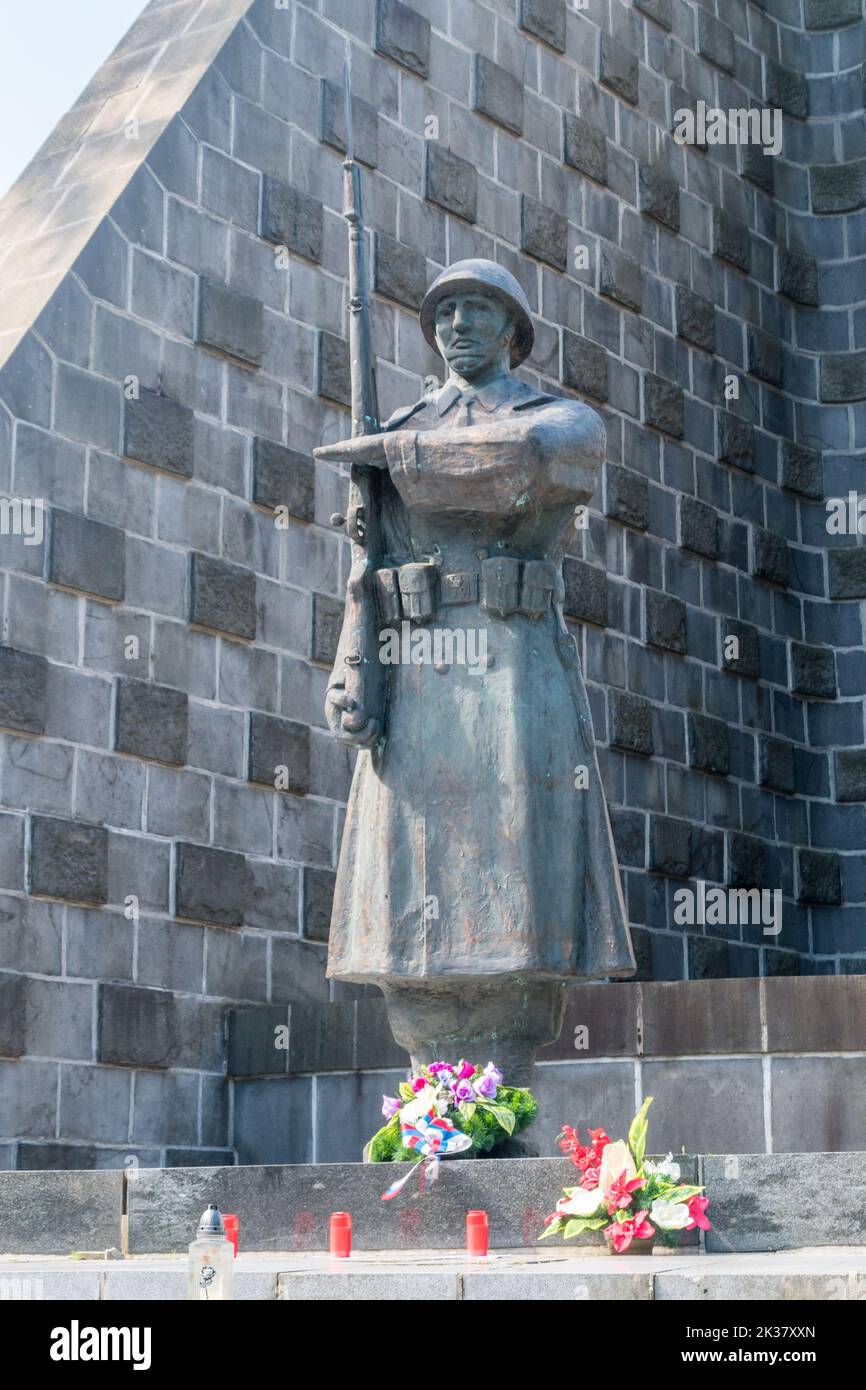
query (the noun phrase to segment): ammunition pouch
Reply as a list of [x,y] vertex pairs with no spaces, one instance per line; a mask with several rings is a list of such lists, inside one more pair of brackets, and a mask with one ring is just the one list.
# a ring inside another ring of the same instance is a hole
[[433,561],[413,562],[400,566],[379,569],[374,576],[380,616],[383,622],[397,622],[404,618],[421,624],[431,621],[438,609],[477,603],[485,610],[503,618],[517,612],[536,620],[565,597],[561,568],[553,562],[505,556],[494,556],[483,560],[479,570],[445,572]]

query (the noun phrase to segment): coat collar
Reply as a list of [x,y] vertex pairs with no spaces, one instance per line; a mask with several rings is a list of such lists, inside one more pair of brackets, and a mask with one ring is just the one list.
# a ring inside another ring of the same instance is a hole
[[480,388],[461,388],[454,382],[448,382],[436,396],[436,409],[440,418],[448,413],[457,401],[469,398],[488,413],[503,407],[511,409],[521,408],[536,402],[540,404],[551,399],[548,395],[534,391],[523,382],[509,376],[505,376],[490,384]]

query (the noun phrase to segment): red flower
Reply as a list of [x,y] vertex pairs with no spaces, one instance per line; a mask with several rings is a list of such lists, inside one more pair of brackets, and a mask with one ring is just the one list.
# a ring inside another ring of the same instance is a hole
[[634,1217],[623,1222],[614,1222],[604,1230],[604,1234],[611,1238],[615,1250],[618,1254],[627,1249],[633,1239],[649,1239],[655,1234],[654,1228],[646,1218],[648,1213],[643,1210],[636,1213]]
[[686,1229],[692,1229],[697,1227],[703,1230],[712,1230],[711,1224],[705,1214],[710,1199],[702,1195],[695,1195],[689,1199],[687,1203],[691,1219],[687,1224]]
[[609,1202],[608,1212],[611,1216],[620,1208],[626,1208],[631,1205],[632,1193],[644,1185],[644,1178],[636,1177],[628,1182],[625,1169],[611,1186],[606,1196]]
[[590,1167],[585,1169],[578,1185],[587,1190],[592,1190],[598,1187],[599,1181],[599,1169],[596,1167]]
[[609,1138],[603,1129],[593,1130],[589,1129],[589,1133],[593,1146],[600,1155],[605,1145],[611,1142]]

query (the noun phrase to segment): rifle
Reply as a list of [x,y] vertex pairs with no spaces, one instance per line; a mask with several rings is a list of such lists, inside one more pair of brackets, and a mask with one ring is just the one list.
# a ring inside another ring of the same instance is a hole
[[[344,622],[329,688],[343,686],[349,699],[341,719],[342,742],[370,745],[382,734],[384,722],[384,674],[378,654],[378,626],[373,573],[382,564],[381,511],[381,479],[376,469],[354,464],[350,468],[349,504],[344,526],[351,542],[351,565],[347,588]],[[366,245],[361,198],[361,170],[354,157],[351,97],[348,64],[343,69],[347,157],[344,163],[344,214],[348,229],[349,251],[349,329],[352,436],[374,433],[380,430],[374,358],[372,353],[366,260]]]

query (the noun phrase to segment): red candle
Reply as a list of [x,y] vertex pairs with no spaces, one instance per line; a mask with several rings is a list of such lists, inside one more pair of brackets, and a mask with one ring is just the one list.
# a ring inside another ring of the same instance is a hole
[[351,1255],[352,1233],[352,1219],[351,1214],[344,1212],[334,1212],[330,1218],[329,1244],[331,1256],[335,1258],[347,1258]]
[[467,1211],[466,1224],[466,1236],[467,1254],[471,1257],[486,1257],[488,1253],[489,1235],[489,1225],[487,1212],[479,1210]]
[[234,1257],[237,1257],[238,1252],[239,1232],[239,1217],[235,1214],[223,1214],[223,1220],[226,1236],[233,1246]]

